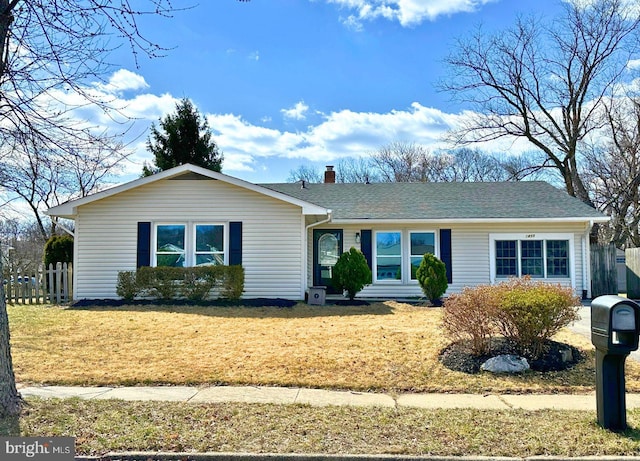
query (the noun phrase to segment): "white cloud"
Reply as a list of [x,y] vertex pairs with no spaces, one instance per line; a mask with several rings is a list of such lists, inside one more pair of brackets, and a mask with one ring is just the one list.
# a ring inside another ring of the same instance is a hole
[[325,0],[329,3],[336,4],[345,9],[356,11],[342,21],[351,28],[357,30],[361,29],[363,21],[369,21],[381,18],[392,21],[397,21],[404,27],[410,27],[418,25],[427,20],[434,20],[439,17],[464,12],[474,12],[480,7],[495,0]]
[[286,119],[303,120],[307,118],[305,114],[310,107],[303,102],[305,101],[301,101],[297,103],[291,108],[287,109],[282,109],[281,112]]
[[[221,114],[201,112],[206,116],[216,142],[224,155],[223,172],[242,177],[258,177],[257,181],[269,182],[269,172],[262,171],[265,165],[276,175],[282,175],[281,168],[269,167],[276,162],[289,162],[293,159],[303,161],[334,161],[347,157],[367,156],[384,145],[396,141],[414,142],[432,149],[448,148],[442,138],[447,131],[461,125],[472,113],[450,114],[414,101],[409,108],[392,110],[383,113],[369,112],[357,112],[347,109],[327,113],[314,113],[320,120],[296,132],[264,126],[273,122],[262,120],[255,124],[234,113]],[[62,93],[53,95],[59,103],[77,106],[71,113],[82,124],[110,133],[125,132],[125,141],[132,154],[124,169],[123,181],[139,176],[143,164],[152,160],[146,149],[146,140],[149,126],[165,115],[174,111],[178,99],[169,94],[156,95],[149,91],[128,96],[109,93],[109,89],[93,85],[90,89],[98,96],[108,97],[123,116],[118,120],[83,102],[78,95]],[[494,150],[513,153],[530,150],[530,146],[519,141],[501,140],[477,146],[488,151]],[[285,118],[304,120],[309,108],[307,104],[301,101],[290,108],[281,111]],[[128,75],[126,81],[135,82],[134,76]],[[112,81],[119,81],[115,73]],[[285,180],[281,177],[274,180]]]
[[125,69],[121,69],[113,73],[106,84],[97,84],[96,87],[100,90],[112,94],[117,94],[129,90],[135,91],[136,90],[147,89],[149,86],[143,77],[140,75]]
[[640,59],[636,59],[634,60],[630,60],[627,64],[627,68],[631,70],[640,69]]

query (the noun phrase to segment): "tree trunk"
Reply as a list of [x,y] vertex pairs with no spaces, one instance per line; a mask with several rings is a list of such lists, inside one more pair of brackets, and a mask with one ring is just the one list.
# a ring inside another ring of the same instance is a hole
[[[17,416],[20,412],[22,405],[22,397],[17,391],[11,356],[10,343],[10,337],[8,317],[6,306],[4,284],[0,282],[0,417],[4,418]],[[0,247],[0,276],[2,273],[2,251]]]

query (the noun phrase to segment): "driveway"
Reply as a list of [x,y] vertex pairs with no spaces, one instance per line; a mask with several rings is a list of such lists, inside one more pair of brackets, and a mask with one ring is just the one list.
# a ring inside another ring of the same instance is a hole
[[[569,326],[569,329],[590,339],[591,337],[591,310],[589,301],[585,301],[583,307],[581,307],[579,311],[580,319]],[[640,362],[640,351],[635,351],[630,354],[629,358]]]

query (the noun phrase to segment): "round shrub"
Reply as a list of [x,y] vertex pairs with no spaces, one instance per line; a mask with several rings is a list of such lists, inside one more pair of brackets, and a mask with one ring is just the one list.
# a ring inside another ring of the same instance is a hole
[[545,342],[563,328],[579,318],[578,311],[580,301],[571,288],[539,281],[533,281],[529,276],[518,279],[512,279],[499,285],[499,307],[497,314],[497,325],[499,333],[514,342],[523,354],[537,359],[543,354]]
[[425,253],[416,273],[416,277],[426,297],[433,303],[437,303],[448,288],[448,283],[446,273],[446,267],[444,263],[433,254]]
[[494,285],[481,285],[471,288],[465,288],[462,293],[450,295],[444,304],[442,323],[444,329],[453,340],[470,340],[472,353],[481,356],[490,350],[492,337],[502,336],[515,346],[522,355],[535,360],[543,356],[545,346],[554,334],[577,319],[580,301],[571,288],[539,281],[532,281],[530,277],[516,278]]
[[472,354],[478,356],[483,355],[491,350],[491,341],[497,330],[495,322],[496,312],[499,302],[497,289],[493,286],[483,285],[472,288],[466,286],[461,293],[448,296],[443,307],[442,325],[446,333],[456,341],[469,340]]
[[372,273],[363,254],[352,246],[349,251],[342,254],[336,263],[333,268],[332,284],[335,289],[341,291],[347,291],[350,300],[353,300],[358,292],[362,290],[364,286],[372,282]]
[[49,238],[45,244],[44,249],[44,265],[48,268],[50,264],[56,265],[58,263],[73,262],[73,248],[74,242],[73,237],[67,234],[62,235],[54,235]]

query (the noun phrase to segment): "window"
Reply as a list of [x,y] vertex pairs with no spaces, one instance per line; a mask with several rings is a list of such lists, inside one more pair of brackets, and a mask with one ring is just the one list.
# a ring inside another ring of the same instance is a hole
[[530,234],[524,236],[501,235],[497,234],[490,236],[491,244],[492,279],[497,278],[517,277],[528,275],[534,278],[572,278],[570,270],[571,235],[544,234],[540,235]]
[[402,238],[400,232],[376,232],[376,280],[401,280],[402,276]]
[[543,260],[543,250],[542,252],[543,242],[540,240],[528,240],[521,242],[521,275],[527,275],[538,278],[540,277],[544,277]]
[[208,224],[206,225],[196,225],[195,228],[195,266],[208,265],[224,265],[224,227],[221,225],[214,225]]
[[375,233],[374,277],[375,281],[394,281],[408,283],[416,281],[416,271],[420,264],[425,253],[435,254],[436,248],[436,232],[418,231],[405,231],[379,231]]
[[157,224],[155,228],[155,266],[166,266],[181,267],[207,265],[220,265],[225,264],[226,258],[225,234],[226,230],[224,224]]
[[549,240],[546,242],[547,248],[547,277],[568,277],[569,273],[569,242],[566,240]]
[[422,260],[425,253],[435,254],[435,234],[432,232],[410,232],[410,253],[411,275],[411,280],[416,280],[416,272]]
[[156,266],[185,267],[185,225],[171,225],[158,225],[156,228]]
[[495,241],[496,249],[496,275],[499,277],[517,276],[518,272],[517,257],[517,241],[510,241],[504,240],[504,241]]

